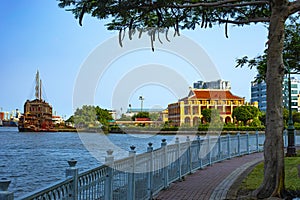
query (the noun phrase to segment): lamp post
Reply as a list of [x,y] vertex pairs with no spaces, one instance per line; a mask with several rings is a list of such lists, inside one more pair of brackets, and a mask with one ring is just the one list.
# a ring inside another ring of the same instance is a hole
[[141,113],[143,110],[143,103],[144,97],[143,96],[139,96],[139,100],[141,101]]
[[133,112],[132,111],[131,108],[131,104],[129,104],[129,113]]
[[293,121],[292,117],[292,113],[291,96],[291,86],[290,69],[288,65],[287,64],[288,68],[288,82],[289,100],[289,113],[288,126],[287,130],[288,134],[288,144],[286,156],[289,157],[296,156],[295,142],[294,129]]

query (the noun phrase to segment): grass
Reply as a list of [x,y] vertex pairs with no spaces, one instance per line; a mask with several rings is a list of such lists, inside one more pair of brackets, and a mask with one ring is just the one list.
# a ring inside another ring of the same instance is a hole
[[[298,165],[300,165],[300,151],[298,151],[296,157],[285,157],[285,186],[287,191],[294,192],[300,192],[300,179],[298,176]],[[264,163],[262,162],[257,165],[253,170],[243,181],[239,189],[239,193],[245,193],[249,191],[252,191],[258,188],[261,184],[263,180],[263,173]]]

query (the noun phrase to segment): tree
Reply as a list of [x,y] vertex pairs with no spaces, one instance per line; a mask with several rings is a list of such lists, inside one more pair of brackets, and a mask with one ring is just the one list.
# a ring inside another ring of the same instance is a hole
[[82,108],[77,108],[74,114],[74,119],[75,125],[76,127],[80,127],[85,128],[91,126],[96,126],[97,119],[95,107],[93,106],[87,105],[83,105]]
[[83,105],[82,108],[77,108],[74,114],[74,121],[76,126],[84,127],[95,126],[108,126],[109,120],[112,120],[112,117],[108,110],[102,109],[99,106]]
[[205,120],[207,122],[215,124],[219,122],[220,122],[220,115],[218,110],[216,109],[203,109],[201,113]]
[[[252,194],[258,198],[277,197],[282,197],[285,191],[284,182],[284,154],[283,143],[282,94],[277,91],[282,91],[282,84],[284,72],[284,67],[282,54],[284,45],[284,39],[285,35],[284,28],[288,17],[300,11],[300,0],[259,0],[255,1],[251,0],[209,0],[211,1],[197,0],[190,1],[182,0],[173,1],[169,0],[125,0],[115,1],[89,0],[59,0],[59,7],[69,9],[79,21],[80,26],[85,13],[100,19],[111,19],[111,22],[106,25],[109,30],[119,30],[121,43],[123,33],[127,30],[130,40],[137,29],[141,33],[147,31],[150,36],[153,51],[154,49],[154,42],[159,40],[159,34],[164,33],[168,35],[169,28],[173,28],[178,36],[180,29],[194,29],[198,27],[206,28],[215,25],[224,24],[226,37],[228,24],[244,25],[261,22],[268,25],[267,70],[266,75],[267,94],[266,129],[264,148],[264,179],[262,185]],[[158,40],[154,40],[157,36]]]
[[206,122],[210,122],[211,120],[211,111],[212,113],[211,109],[203,109],[201,113],[205,121]]
[[293,112],[292,118],[293,116],[293,122],[295,123],[297,123],[295,122],[300,123],[300,112]]
[[150,118],[149,112],[140,112],[132,116],[132,120],[135,121],[136,118]]
[[122,114],[120,118],[119,117],[118,121],[132,121],[132,118],[129,116],[124,115],[126,114]]
[[259,109],[253,106],[239,106],[234,109],[232,115],[233,118],[236,118],[237,121],[241,121],[246,125],[249,120],[257,119],[259,115]]
[[69,117],[66,121],[67,122],[74,123],[74,116],[73,115]]
[[95,108],[97,119],[103,126],[107,126],[109,125],[109,121],[112,120],[113,120],[113,119],[111,115],[107,109],[103,109],[98,106],[95,107]]

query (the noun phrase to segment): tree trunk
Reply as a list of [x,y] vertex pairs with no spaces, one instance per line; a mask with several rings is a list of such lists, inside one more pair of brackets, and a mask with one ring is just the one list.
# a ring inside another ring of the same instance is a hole
[[262,185],[253,193],[257,198],[280,197],[284,195],[285,186],[284,185],[284,157],[283,134],[283,130],[284,126],[283,122],[282,85],[284,73],[284,67],[282,55],[284,40],[284,25],[288,15],[287,1],[279,0],[272,0],[271,5],[272,13],[269,26],[269,33],[267,67],[266,81],[267,89],[267,100],[266,123],[266,130],[264,148],[264,179]]

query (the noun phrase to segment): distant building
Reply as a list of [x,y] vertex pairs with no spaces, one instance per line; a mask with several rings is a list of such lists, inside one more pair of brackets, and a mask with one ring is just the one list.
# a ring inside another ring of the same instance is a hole
[[258,108],[262,111],[266,111],[267,104],[266,97],[266,83],[264,81],[259,83],[255,82],[257,81],[252,81],[251,84],[251,98],[250,102],[252,103],[257,102],[258,104]]
[[64,121],[62,117],[60,116],[54,116],[53,114],[52,118],[52,122],[54,125],[64,123]]
[[[267,105],[267,98],[266,100],[267,94],[266,83],[263,81],[259,83],[255,82],[257,81],[252,81],[251,84],[251,103],[256,102],[258,103],[258,106],[261,111],[266,111]],[[293,111],[298,111],[299,103],[298,104],[298,100],[299,88],[298,90],[299,81],[296,77],[291,77],[291,102],[292,107],[291,107]],[[288,78],[284,77],[282,92],[283,98],[283,107],[287,109],[289,108],[289,97],[288,82]]]
[[233,109],[237,107],[245,104],[245,98],[239,97],[232,94],[229,90],[211,89],[191,89],[187,97],[184,98],[175,103],[169,104],[168,107],[168,119],[172,124],[176,126],[180,126],[184,124],[191,126],[197,126],[201,122],[205,122],[203,117],[201,113],[205,109],[217,109],[220,114],[220,120],[226,123],[233,122],[232,115]]
[[[291,105],[292,111],[298,111],[298,95],[299,91],[298,87],[299,81],[297,78],[293,77],[291,77]],[[283,87],[283,92],[282,90],[283,96],[283,105],[287,110],[289,107],[289,95],[288,82],[288,78],[286,77],[284,78]]]
[[114,121],[115,120],[117,119],[117,114],[116,110],[108,110],[109,114],[111,114],[111,115]]
[[194,83],[193,86],[196,89],[215,89],[230,90],[231,88],[231,86],[230,81],[226,81],[219,79],[221,80],[213,81],[206,82],[202,81],[199,81]]

